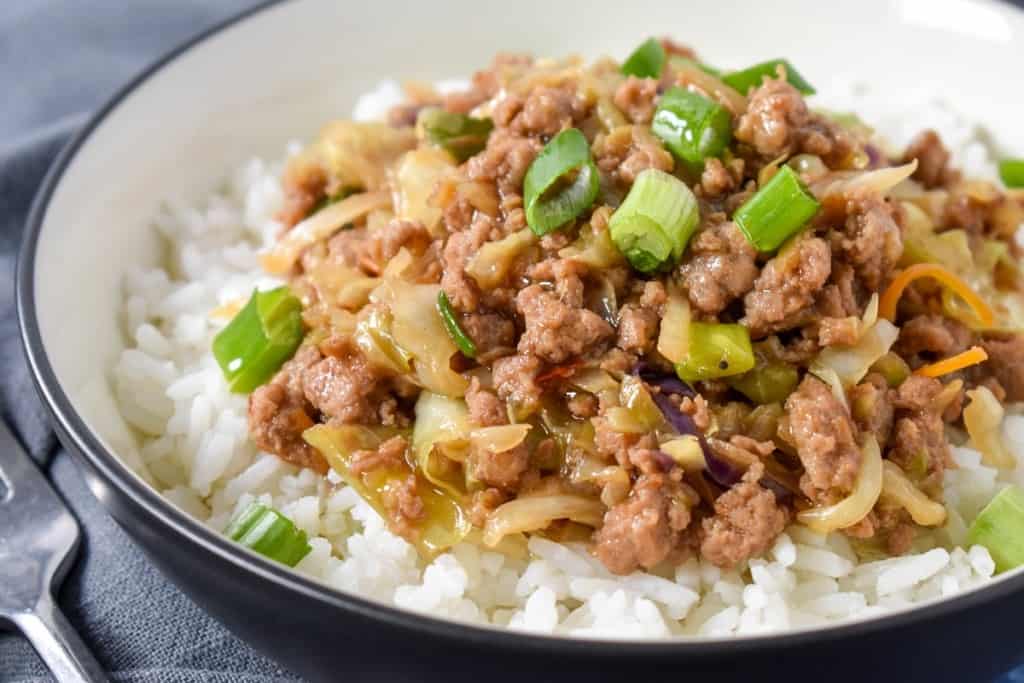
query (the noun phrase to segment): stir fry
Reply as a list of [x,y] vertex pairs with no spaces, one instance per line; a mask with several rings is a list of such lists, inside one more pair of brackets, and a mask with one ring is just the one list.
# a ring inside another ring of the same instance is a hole
[[[738,71],[721,71],[672,41],[650,39],[623,62],[500,55],[462,91],[444,94],[416,84],[385,122],[334,121],[286,167],[282,233],[261,263],[289,285],[253,297],[217,338],[214,350],[233,391],[249,393],[249,429],[257,446],[296,465],[338,474],[427,559],[464,540],[512,550],[530,534],[587,542],[609,570],[621,574],[699,555],[724,568],[761,554],[790,523],[848,535],[864,553],[903,554],[921,531],[946,524],[942,476],[952,465],[949,426],[964,430],[992,467],[1015,466],[998,430],[1006,403],[1024,401],[1024,286],[1015,234],[1024,219],[1022,194],[959,174],[937,134],[925,130],[905,149],[892,149],[856,117],[815,108],[813,87],[788,60],[775,59]],[[1000,538],[1004,517],[1022,516],[1019,492],[1009,492],[983,513],[976,535]],[[1003,161],[1005,186],[1024,185],[1020,160]],[[285,529],[289,564],[306,541]],[[1004,568],[1024,561],[1013,549],[999,559]]]

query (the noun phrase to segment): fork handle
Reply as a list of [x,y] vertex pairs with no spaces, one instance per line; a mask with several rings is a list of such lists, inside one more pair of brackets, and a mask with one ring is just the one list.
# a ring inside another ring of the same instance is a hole
[[13,616],[12,620],[33,646],[47,667],[59,683],[103,683],[109,680],[99,664],[55,603],[51,596],[47,594],[40,599],[33,612],[22,612]]

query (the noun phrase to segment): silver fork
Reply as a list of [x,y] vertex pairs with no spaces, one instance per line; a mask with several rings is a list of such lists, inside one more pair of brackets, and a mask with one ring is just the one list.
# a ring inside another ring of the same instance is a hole
[[52,593],[65,577],[77,551],[80,532],[76,521],[5,425],[0,420],[0,620],[18,628],[32,644],[59,683],[108,681],[104,672],[57,606]]

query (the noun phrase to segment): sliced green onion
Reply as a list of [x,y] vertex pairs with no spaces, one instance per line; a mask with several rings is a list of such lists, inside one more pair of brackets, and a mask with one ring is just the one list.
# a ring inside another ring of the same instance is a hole
[[270,291],[255,291],[249,301],[224,329],[214,337],[212,351],[233,393],[248,393],[269,380],[294,353],[304,337],[301,303],[285,285]]
[[524,178],[524,194],[527,223],[535,234],[543,236],[560,228],[577,217],[594,202],[598,194],[600,181],[599,172],[591,157],[589,144],[581,131],[571,128],[562,131],[548,142],[531,164]]
[[733,219],[753,246],[763,252],[772,252],[791,236],[800,230],[818,211],[820,204],[803,184],[792,168],[783,165],[778,172],[734,213]]
[[719,157],[728,146],[731,139],[731,115],[724,107],[702,96],[679,87],[672,87],[662,95],[652,121],[652,131],[679,158],[691,164],[701,164],[707,157]]
[[489,135],[493,128],[493,122],[489,119],[475,118],[459,113],[449,112],[441,108],[431,107],[421,111],[417,119],[417,125],[423,132],[424,137],[432,144],[445,149],[460,163],[480,152],[485,146]]
[[883,377],[890,388],[897,388],[911,373],[910,367],[903,358],[894,352],[889,351],[875,362],[871,367],[870,371],[879,373]]
[[666,58],[666,54],[661,42],[654,38],[650,38],[634,50],[621,66],[621,72],[626,75],[630,75],[642,78],[656,78],[660,77]]
[[739,324],[726,324],[691,322],[689,334],[689,345],[687,357],[675,366],[677,374],[685,382],[692,382],[736,375],[747,372],[754,367],[755,359],[747,328]]
[[772,362],[752,369],[745,373],[728,380],[729,386],[742,393],[756,403],[761,404],[775,403],[784,401],[795,389],[799,379],[797,369],[790,364],[779,362]]
[[999,170],[1002,181],[1009,188],[1024,188],[1024,159],[1004,159],[999,162]]
[[999,492],[977,516],[968,533],[968,543],[981,545],[988,549],[995,563],[997,572],[1003,572],[1024,564],[1024,491],[1017,487],[1011,485]]
[[225,533],[229,538],[265,556],[292,568],[312,550],[305,533],[296,527],[292,521],[274,509],[254,501],[234,519]]
[[637,177],[626,198],[609,220],[609,230],[612,241],[637,271],[650,272],[678,261],[697,227],[700,217],[697,201],[692,192],[682,181],[667,173],[653,168],[642,171]]
[[462,354],[469,358],[476,358],[477,348],[471,338],[462,330],[450,301],[445,292],[441,290],[438,295],[437,308],[447,332]]
[[776,78],[779,65],[785,67],[786,81],[804,95],[813,95],[816,91],[786,59],[776,59],[757,64],[746,69],[726,74],[720,79],[727,85],[744,94],[761,85],[765,77]]

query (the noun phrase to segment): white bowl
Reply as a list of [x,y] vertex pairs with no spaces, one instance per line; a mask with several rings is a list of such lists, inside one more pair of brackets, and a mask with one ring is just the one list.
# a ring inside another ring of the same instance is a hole
[[[124,344],[118,317],[121,276],[130,265],[156,265],[162,253],[151,221],[162,202],[196,199],[247,157],[278,155],[287,140],[311,137],[326,120],[347,116],[357,96],[385,78],[433,80],[467,76],[501,50],[542,54],[626,55],[644,35],[668,35],[696,47],[709,63],[736,67],[779,55],[791,59],[813,84],[838,78],[868,82],[895,97],[909,88],[934,89],[987,129],[1007,152],[1024,157],[1024,76],[1024,15],[1003,4],[965,0],[863,0],[856,4],[785,0],[770,4],[725,0],[712,3],[654,1],[576,3],[524,0],[502,6],[472,2],[417,3],[382,0],[366,3],[301,0],[268,6],[215,31],[174,54],[119,94],[61,156],[41,191],[33,211],[20,264],[18,302],[30,361],[62,436],[100,474],[89,481],[128,526],[139,524],[136,505],[233,565],[310,594],[331,592],[235,549],[154,495],[139,494],[126,509],[117,507],[118,487],[142,485],[128,467],[105,456],[115,452],[127,464],[139,458],[136,439],[116,410],[108,373]],[[394,611],[346,597],[343,606],[381,620],[396,619]],[[1021,585],[1001,587],[1016,576],[1000,578],[980,593],[1008,595]],[[129,528],[146,545],[147,529]],[[958,605],[983,604],[965,595]],[[446,632],[464,634],[480,629],[463,628]],[[752,640],[786,642],[779,636]],[[430,621],[418,616],[405,624]]]

